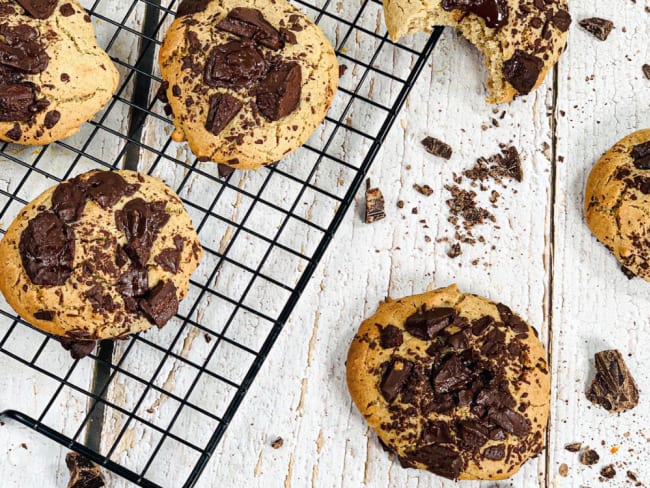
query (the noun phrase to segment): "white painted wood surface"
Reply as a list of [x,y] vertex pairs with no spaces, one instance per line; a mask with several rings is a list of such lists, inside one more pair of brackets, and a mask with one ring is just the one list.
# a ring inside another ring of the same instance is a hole
[[[625,279],[611,256],[593,238],[584,224],[581,207],[585,177],[598,156],[625,134],[650,124],[650,82],[642,76],[641,65],[650,61],[648,1],[592,3],[586,0],[571,1],[574,20],[596,15],[614,20],[617,28],[603,44],[572,24],[569,48],[557,70],[555,88],[552,74],[536,93],[497,109],[485,104],[480,55],[466,42],[447,29],[368,175],[386,196],[387,219],[369,226],[361,221],[364,203],[361,192],[198,484],[203,487],[439,487],[456,486],[428,473],[402,469],[384,453],[352,405],[345,387],[344,358],[356,327],[386,295],[397,297],[456,282],[461,288],[508,303],[540,330],[543,340],[548,342],[554,379],[549,447],[543,456],[528,463],[513,480],[497,483],[461,483],[466,487],[598,486],[599,467],[617,462],[617,476],[602,486],[630,486],[624,475],[628,468],[650,483],[648,431],[650,378],[644,353],[649,347],[647,283]],[[463,247],[463,255],[453,260],[446,255],[449,244],[437,240],[454,235],[447,218],[445,184],[480,157],[497,153],[499,143],[513,143],[524,158],[524,182],[509,184],[493,212],[498,222],[478,228],[489,244]],[[66,486],[67,472],[62,461],[66,451],[11,423],[0,427],[0,446],[8,454],[0,466],[0,487]],[[631,354],[629,364],[641,388],[641,403],[634,411],[616,416],[590,405],[583,393],[593,374],[593,353],[612,346]],[[15,408],[38,413],[52,386],[1,354],[0,409]],[[140,463],[155,445],[156,438],[132,426],[114,457],[127,465]],[[167,486],[177,487],[194,460],[181,449],[165,455],[174,462],[152,468],[151,477]],[[194,362],[203,361],[211,348],[197,329],[187,327],[180,336],[175,351]],[[182,396],[193,375],[179,360],[164,365],[156,384]],[[175,408],[175,400],[151,393],[144,399],[141,414],[154,424],[164,425]],[[62,427],[79,424],[86,406],[72,393],[63,395],[51,415],[58,416]],[[599,450],[602,462],[595,468],[584,467],[563,445],[580,440]],[[426,154],[418,142],[427,134],[442,138],[455,148],[449,163]],[[160,356],[141,345],[128,357],[129,370],[150,375]],[[141,390],[122,378],[109,391],[109,399],[121,404],[136,402]],[[202,237],[214,249],[225,251],[234,230],[210,225]],[[272,261],[266,271],[273,276],[296,277],[305,263]],[[260,185],[260,173],[234,174],[232,182],[253,192]],[[232,249],[241,260],[255,255],[255,239],[243,236]],[[207,429],[188,420],[175,427],[178,434],[206,439]],[[159,166],[155,172],[173,186],[185,176],[181,167]],[[108,446],[121,426],[120,415],[108,412],[104,444]],[[226,351],[220,361],[233,359],[233,379],[240,378],[249,358]],[[258,347],[266,325],[252,322],[241,338]],[[233,221],[243,218],[247,201],[224,196]],[[213,282],[218,289],[238,290],[237,274],[223,272]],[[336,190],[341,173],[326,170],[318,174],[317,185]],[[301,205],[315,221],[331,211],[308,197]],[[179,329],[169,327],[145,336],[154,343],[167,344]],[[211,191],[197,178],[186,186],[185,198],[197,198]],[[272,186],[267,198],[281,205],[291,187],[286,183]],[[196,321],[213,324],[217,305],[209,303],[196,313]],[[195,401],[218,406],[220,392],[204,387]],[[336,142],[349,158],[362,149],[354,139]],[[2,162],[2,186],[17,182],[10,163]],[[181,145],[166,149],[174,157],[191,163],[191,154]],[[434,194],[425,198],[412,188],[414,183],[431,185]],[[319,235],[286,244],[312,249]],[[164,133],[153,126],[144,135],[152,146]],[[90,382],[90,374],[82,365],[75,375],[81,386]],[[101,13],[121,20],[120,2],[111,2],[115,9]],[[21,334],[15,350],[29,346],[29,332]],[[111,53],[126,58],[132,46],[124,44]],[[354,123],[373,123],[357,111],[350,114]],[[131,485],[109,474],[111,488]],[[370,90],[396,90],[379,80]],[[557,473],[561,462],[570,466],[567,478]],[[359,2],[353,0],[336,6],[346,12]],[[490,121],[503,110],[506,114],[495,128]],[[327,136],[326,127],[311,140],[316,144]],[[206,278],[207,263],[197,271],[198,280]],[[274,450],[270,443],[280,436],[284,446]],[[128,19],[135,27],[141,20],[137,11]],[[293,159],[282,164],[298,169],[301,161]],[[101,155],[109,159],[116,149],[108,146]],[[261,297],[261,303],[273,304],[273,297]],[[330,25],[333,40],[342,34]],[[43,180],[33,194],[51,183]]]

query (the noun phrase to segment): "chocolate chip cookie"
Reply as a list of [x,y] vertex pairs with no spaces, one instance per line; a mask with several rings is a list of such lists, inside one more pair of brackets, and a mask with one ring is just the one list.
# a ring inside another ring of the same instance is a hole
[[527,94],[539,86],[565,49],[571,18],[568,12],[567,0],[383,0],[386,22],[391,37],[396,40],[407,34],[428,29],[435,24],[455,27],[484,54],[484,60],[488,73],[487,86],[490,92],[487,100],[490,104],[508,102],[517,96]]
[[109,100],[117,87],[119,76],[115,67],[105,52],[97,46],[91,20],[84,9],[74,0],[17,0],[0,2],[0,140],[22,144],[42,145],[71,136],[79,130],[79,126],[93,117]]
[[455,285],[427,293],[381,303],[375,314],[363,322],[351,345],[347,360],[347,383],[353,400],[386,449],[395,453],[403,467],[425,469],[449,479],[505,479],[515,474],[526,460],[540,453],[544,446],[544,436],[549,410],[550,383],[545,351],[534,330],[506,306],[474,295],[463,293]]
[[173,115],[175,130],[172,136],[175,141],[186,140],[194,153],[200,160],[213,161],[241,169],[249,169],[276,162],[303,144],[325,116],[331,104],[338,82],[338,64],[332,47],[322,31],[300,11],[284,0],[269,1],[255,0],[185,0],[179,7],[176,19],[169,28],[160,51],[159,60],[166,89],[166,97]]
[[130,171],[92,171],[48,189],[24,208],[9,227],[0,245],[0,288],[8,303],[27,321],[46,332],[74,341],[86,341],[122,337],[145,330],[154,325],[161,327],[177,313],[179,301],[187,295],[190,276],[200,261],[202,250],[190,218],[177,195],[161,181],[153,177]]
[[647,243],[650,227],[650,129],[644,129],[625,137],[604,154],[592,169],[587,181],[585,199],[585,209],[587,224],[599,241],[609,249],[628,272],[650,281],[650,248]]

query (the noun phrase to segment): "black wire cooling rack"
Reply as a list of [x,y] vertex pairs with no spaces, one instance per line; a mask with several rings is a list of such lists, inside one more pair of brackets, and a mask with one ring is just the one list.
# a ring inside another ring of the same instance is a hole
[[[319,24],[336,46],[340,63],[348,68],[341,76],[339,91],[328,117],[305,146],[279,164],[253,172],[236,172],[221,178],[216,164],[198,162],[184,145],[174,143],[169,136],[173,127],[156,97],[160,81],[156,58],[163,34],[174,16],[175,0],[99,0],[85,3],[100,41],[121,71],[121,86],[109,105],[74,137],[43,148],[24,148],[9,144],[0,145],[0,226],[5,229],[22,206],[50,185],[93,168],[132,168],[159,176],[179,194],[192,217],[206,253],[192,280],[190,292],[176,318],[165,327],[118,342],[104,341],[89,358],[73,361],[57,342],[17,317],[4,301],[0,301],[0,351],[45,383],[33,411],[6,410],[1,416],[13,419],[141,486],[194,486],[346,213],[369,168],[442,30],[394,44],[387,38],[379,0],[319,0],[294,2]],[[83,404],[82,415],[66,415],[69,397]],[[128,442],[136,431],[139,443]]]

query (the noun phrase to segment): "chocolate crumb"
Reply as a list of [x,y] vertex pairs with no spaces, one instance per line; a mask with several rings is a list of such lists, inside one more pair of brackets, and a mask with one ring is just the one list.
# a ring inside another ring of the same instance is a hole
[[642,66],[642,70],[645,77],[649,80],[650,80],[650,64],[645,64]]
[[461,247],[459,243],[454,243],[447,252],[448,257],[452,258],[453,259],[461,255],[462,253]]
[[397,203],[397,207],[400,208],[400,209],[404,207],[404,202],[401,200],[400,199]]
[[424,147],[425,147],[426,151],[433,155],[440,157],[447,160],[451,158],[453,152],[452,147],[440,140],[430,136],[426,136],[421,142]]
[[366,198],[366,204],[365,223],[372,223],[385,218],[386,216],[384,208],[385,203],[383,195],[379,188],[370,188],[370,181],[369,178],[366,182],[366,190],[365,194]]
[[88,459],[75,452],[69,452],[66,457],[66,464],[70,472],[70,479],[67,488],[100,488],[106,486],[105,481],[98,467]]
[[572,443],[565,445],[565,450],[569,451],[570,452],[577,452],[581,450],[582,444],[581,442],[576,442]]
[[608,37],[611,31],[614,27],[614,23],[609,20],[595,17],[591,18],[587,18],[580,21],[579,25],[595,37],[601,41],[605,41]]
[[344,64],[340,64],[339,67],[339,78],[340,78],[345,74],[348,69],[348,66]]
[[28,449],[28,447],[26,443],[21,443],[20,447],[26,450]]
[[225,179],[226,178],[230,176],[235,170],[235,169],[227,165],[219,163],[218,166],[218,172],[219,178]]
[[414,184],[413,187],[416,191],[426,196],[429,196],[433,194],[433,190],[430,186],[425,184],[425,185],[420,186],[419,184]]
[[611,412],[618,412],[632,409],[638,404],[639,398],[638,388],[625,363],[622,354],[617,350],[608,350],[595,353],[595,364],[597,373],[587,392],[587,397],[591,402],[601,406]]
[[284,442],[282,437],[278,437],[271,443],[271,447],[274,449],[278,449],[282,447]]
[[588,447],[580,454],[580,462],[584,465],[594,465],[599,461],[600,457],[596,451]]
[[600,472],[600,475],[607,479],[611,479],[615,477],[616,473],[616,471],[613,465],[611,464],[602,468]]
[[560,476],[565,477],[568,475],[568,465],[565,463],[561,463],[558,470]]
[[641,484],[638,479],[638,476],[633,471],[629,470],[626,473],[628,479],[636,484],[634,485],[637,486],[641,486]]
[[210,343],[212,340],[212,336],[210,334],[206,333],[205,332],[204,337],[206,343]]

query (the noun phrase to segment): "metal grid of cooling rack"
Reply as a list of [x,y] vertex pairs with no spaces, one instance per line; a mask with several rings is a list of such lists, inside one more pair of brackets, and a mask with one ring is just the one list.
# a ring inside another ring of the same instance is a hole
[[[442,30],[410,39],[407,44],[393,44],[386,36],[379,0],[361,0],[350,6],[328,0],[295,1],[334,41],[340,63],[347,67],[330,114],[306,145],[277,165],[254,172],[236,172],[222,179],[215,164],[198,162],[184,145],[170,140],[172,125],[155,97],[160,81],[156,58],[162,37],[175,12],[176,0],[99,0],[84,2],[96,28],[98,39],[121,71],[121,86],[109,105],[73,138],[39,149],[0,145],[3,188],[0,181],[0,227],[6,228],[21,207],[50,185],[93,168],[111,169],[125,167],[155,174],[172,187],[181,197],[193,219],[206,253],[191,282],[191,289],[176,318],[163,328],[117,342],[103,341],[95,352],[83,360],[73,361],[54,339],[35,329],[15,315],[4,301],[0,301],[0,352],[19,363],[48,384],[32,411],[5,410],[2,414],[78,452],[140,486],[180,486],[194,486],[347,211],[367,171]],[[64,398],[76,398],[84,407],[80,416],[66,415]],[[127,432],[137,428],[147,452],[125,443]],[[176,464],[182,457],[184,470]]]

